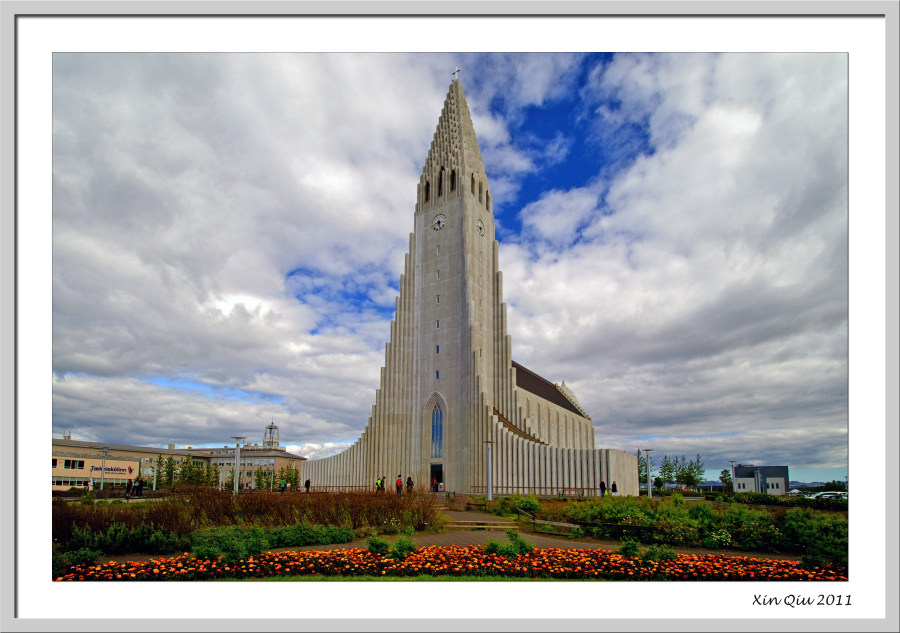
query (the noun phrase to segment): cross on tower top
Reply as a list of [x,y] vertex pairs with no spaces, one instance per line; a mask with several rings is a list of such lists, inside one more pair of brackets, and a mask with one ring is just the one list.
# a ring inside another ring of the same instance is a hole
[[456,67],[455,71],[451,74],[454,76],[454,80],[458,80],[458,73],[461,72],[461,71],[459,67]]

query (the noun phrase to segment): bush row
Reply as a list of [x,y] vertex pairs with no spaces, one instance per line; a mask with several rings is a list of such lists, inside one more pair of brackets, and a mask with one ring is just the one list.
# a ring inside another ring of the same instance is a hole
[[580,524],[586,534],[603,539],[636,539],[648,544],[688,547],[703,546],[712,549],[738,549],[748,551],[786,551],[800,553],[807,564],[847,564],[848,526],[846,517],[842,513],[816,511],[811,508],[755,509],[745,503],[713,504],[702,502],[687,504],[679,494],[669,499],[655,499],[628,497],[610,497],[563,502],[524,497],[507,497],[493,506],[497,512],[516,507],[526,509],[540,519]]
[[52,514],[53,538],[55,542],[70,543],[74,527],[89,528],[94,533],[106,532],[115,522],[133,530],[143,525],[167,534],[185,535],[202,528],[224,526],[249,526],[268,527],[293,526],[298,524],[346,526],[355,529],[365,527],[383,528],[408,526],[418,530],[440,523],[440,513],[436,510],[432,495],[426,492],[409,495],[378,495],[368,492],[285,494],[267,492],[239,495],[208,488],[182,488],[181,493],[162,500],[131,505],[98,503],[85,505],[70,504],[58,499],[53,501]]
[[719,501],[731,503],[785,507],[795,507],[837,511],[848,511],[848,499],[816,499],[799,496],[776,496],[763,493],[737,493],[728,495],[716,494],[708,494],[704,497],[709,501]]

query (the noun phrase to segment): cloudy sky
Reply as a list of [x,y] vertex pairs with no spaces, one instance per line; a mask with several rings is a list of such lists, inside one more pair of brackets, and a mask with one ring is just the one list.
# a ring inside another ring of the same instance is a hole
[[274,418],[283,442],[307,457],[321,457],[343,449],[360,436],[374,399],[414,211],[416,185],[454,68],[458,65],[492,188],[514,359],[553,382],[566,381],[595,422],[598,448],[654,447],[656,457],[701,454],[711,477],[730,462],[790,465],[792,478],[843,479],[848,473],[848,143],[847,56],[842,54],[604,55],[304,54],[54,54],[53,64],[53,433],[78,439],[152,445],[224,445],[235,434],[257,441]]

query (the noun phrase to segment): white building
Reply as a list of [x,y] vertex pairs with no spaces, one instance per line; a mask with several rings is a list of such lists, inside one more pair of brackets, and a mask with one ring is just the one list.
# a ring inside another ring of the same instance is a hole
[[338,455],[305,463],[304,467],[314,486],[370,486],[379,477],[411,476],[420,488],[435,480],[446,490],[483,493],[487,482],[487,442],[492,442],[492,480],[496,494],[517,492],[555,493],[567,489],[598,495],[601,480],[608,485],[615,481],[621,494],[638,495],[637,457],[619,450],[595,448],[595,433],[591,419],[565,384],[554,384],[513,361],[499,260],[499,243],[495,240],[491,193],[462,86],[456,79],[451,84],[420,179],[409,242],[378,391],[366,429],[355,445]]

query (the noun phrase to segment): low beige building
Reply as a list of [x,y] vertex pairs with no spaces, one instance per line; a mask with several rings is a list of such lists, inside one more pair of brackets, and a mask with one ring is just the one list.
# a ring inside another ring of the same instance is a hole
[[[216,464],[219,468],[220,486],[230,478],[235,459],[235,446],[175,448],[171,443],[166,448],[105,443],[53,438],[52,443],[52,490],[66,490],[71,487],[86,487],[100,483],[102,474],[104,489],[122,487],[139,476],[144,478],[146,490],[164,486],[162,474],[156,471],[157,458],[161,456],[163,461],[172,456],[176,471],[189,460],[197,467],[206,468],[208,464]],[[252,444],[241,447],[238,467],[239,483],[242,488],[255,487],[255,474],[257,470],[272,471],[276,474],[284,467],[301,471],[301,465],[306,458],[290,453],[277,442],[277,427],[269,424],[262,444]],[[104,446],[107,450],[104,459]],[[274,427],[274,439],[271,431]]]

